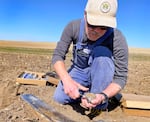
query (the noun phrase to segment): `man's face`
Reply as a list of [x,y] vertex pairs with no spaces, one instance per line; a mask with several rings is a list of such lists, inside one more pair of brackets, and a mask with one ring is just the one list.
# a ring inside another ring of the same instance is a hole
[[97,41],[96,40],[104,35],[108,28],[103,26],[95,26],[91,25],[87,22],[86,15],[85,16],[85,28],[86,34],[89,40],[93,41]]

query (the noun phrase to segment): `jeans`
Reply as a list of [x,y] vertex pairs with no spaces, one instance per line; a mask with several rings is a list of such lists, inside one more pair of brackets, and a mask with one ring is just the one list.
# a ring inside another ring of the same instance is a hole
[[[114,63],[110,55],[108,57],[108,53],[112,54],[110,53],[112,52],[108,51],[108,48],[102,48],[99,46],[100,50],[99,48],[98,52],[95,51],[95,53],[97,53],[94,58],[90,61],[90,66],[84,69],[80,68],[76,66],[72,66],[69,71],[70,76],[77,82],[84,86],[89,88],[89,92],[97,94],[103,91],[113,80],[114,72],[115,70]],[[78,102],[79,99],[75,100],[70,98],[69,96],[64,93],[62,81],[60,81],[54,93],[54,97],[53,95],[54,100],[62,104],[66,104],[69,103]],[[103,52],[101,56],[101,51],[105,51],[106,55],[105,56]],[[81,94],[85,94],[83,93],[85,92],[81,91],[80,90]]]

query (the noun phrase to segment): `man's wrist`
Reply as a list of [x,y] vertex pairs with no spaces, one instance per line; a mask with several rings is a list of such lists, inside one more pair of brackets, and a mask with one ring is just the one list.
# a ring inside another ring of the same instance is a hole
[[103,99],[102,104],[108,102],[108,98],[109,99],[107,95],[103,92],[99,93],[104,96],[104,101]]

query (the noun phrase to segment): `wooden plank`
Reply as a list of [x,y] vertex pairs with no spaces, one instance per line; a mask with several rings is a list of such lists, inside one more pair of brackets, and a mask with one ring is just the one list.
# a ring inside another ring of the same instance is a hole
[[45,86],[46,85],[46,81],[44,80],[38,80],[34,79],[36,80],[32,79],[26,79],[18,78],[16,79],[17,83],[30,85],[34,85]]
[[52,77],[48,77],[48,82],[49,82],[57,86],[59,81],[60,80]]
[[128,108],[133,108],[146,109],[150,109],[150,96],[139,95],[131,94],[122,94],[123,98],[122,106]]
[[148,117],[150,117],[150,97],[148,96],[141,95],[129,94],[125,94],[123,93],[122,95],[123,97],[121,105],[124,113],[128,115]]
[[126,115],[135,116],[150,117],[150,110],[138,109],[137,109],[123,108],[123,111]]
[[[46,86],[47,82],[48,82],[54,85],[57,85],[59,81],[60,80],[49,76],[45,76],[45,73],[33,72],[29,71],[25,71],[23,72],[17,77],[16,82],[21,84],[36,85],[42,86]],[[27,73],[31,74],[36,75],[36,78],[32,78],[34,79],[30,78],[25,78],[23,77],[25,73]]]
[[[34,85],[45,86],[46,84],[46,80],[44,79],[42,79],[42,75],[44,75],[44,73],[41,73],[29,71],[25,71],[23,72],[17,77],[16,82],[22,84]],[[32,79],[28,78],[25,78],[23,77],[26,73],[36,75],[36,78]]]

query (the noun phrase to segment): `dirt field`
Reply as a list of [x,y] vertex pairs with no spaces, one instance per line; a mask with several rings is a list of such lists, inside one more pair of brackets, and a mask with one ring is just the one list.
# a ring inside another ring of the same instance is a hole
[[[106,120],[103,122],[150,122],[150,118],[144,117],[132,116],[128,116],[123,113],[120,105],[113,110],[109,112],[103,112],[98,116],[91,120],[85,115],[83,115],[80,108],[75,108],[69,105],[60,105],[56,103],[52,100],[52,96],[55,89],[55,86],[45,86],[21,85],[19,88],[16,84],[16,79],[19,74],[24,71],[42,72],[45,73],[53,69],[50,66],[51,57],[50,53],[42,54],[44,53],[27,53],[29,52],[24,53],[16,51],[5,50],[4,47],[9,45],[9,43],[3,47],[1,42],[0,44],[1,48],[0,53],[0,87],[1,85],[0,92],[0,122],[48,122],[45,118],[41,116],[32,108],[20,98],[20,94],[25,94],[27,93],[32,94],[38,97],[47,103],[52,106],[58,111],[76,122],[94,122],[100,120]],[[129,72],[128,81],[126,86],[122,92],[125,93],[132,93],[141,95],[145,95],[149,96],[150,94],[150,49],[130,49],[129,68]],[[67,66],[70,64],[67,62]],[[54,47],[54,45],[50,47]],[[98,121],[101,122],[103,121]]]

